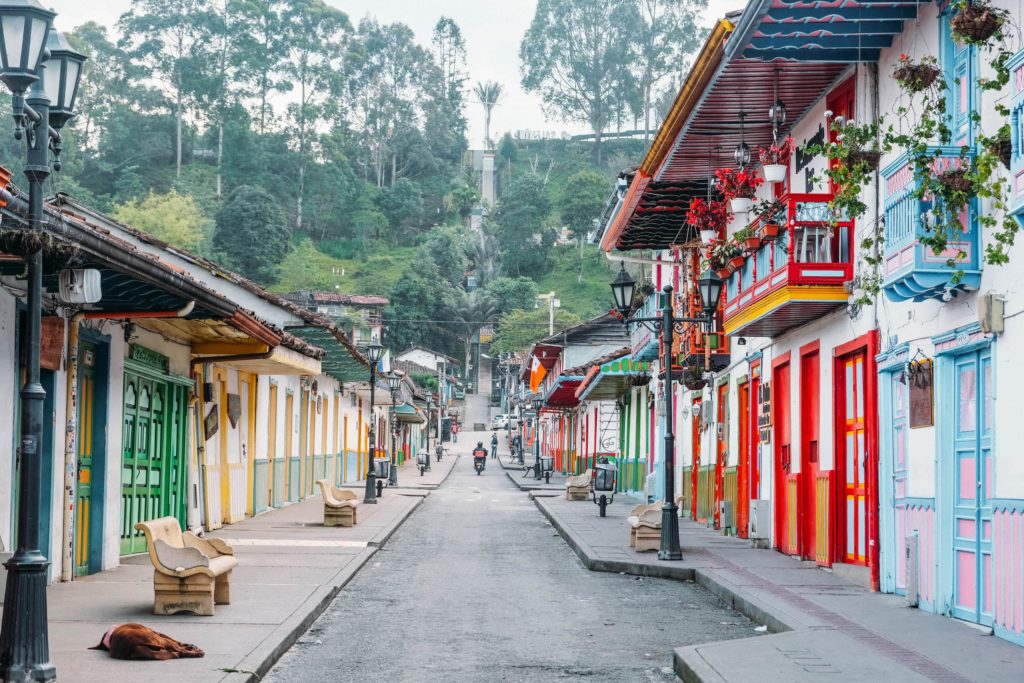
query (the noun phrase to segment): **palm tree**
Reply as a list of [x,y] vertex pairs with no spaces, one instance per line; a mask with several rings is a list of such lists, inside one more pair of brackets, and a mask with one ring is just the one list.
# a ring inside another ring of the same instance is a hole
[[474,91],[480,102],[484,107],[485,121],[485,147],[492,150],[493,146],[490,135],[490,126],[492,111],[497,105],[502,95],[503,90],[503,86],[499,83],[495,81],[481,81],[476,84]]

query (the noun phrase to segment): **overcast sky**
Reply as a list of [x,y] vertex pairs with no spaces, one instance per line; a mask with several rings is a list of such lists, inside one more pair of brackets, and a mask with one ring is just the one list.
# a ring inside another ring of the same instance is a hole
[[[575,133],[587,132],[586,126],[575,122],[547,121],[541,111],[539,98],[523,92],[519,84],[518,45],[533,16],[537,0],[389,0],[326,0],[347,13],[354,24],[367,15],[374,15],[381,23],[404,22],[414,30],[420,43],[428,47],[433,28],[440,15],[450,16],[459,24],[466,38],[468,56],[469,86],[481,80],[496,80],[504,85],[505,93],[492,118],[492,135],[497,139],[503,132],[524,129]],[[43,0],[43,4],[58,12],[57,25],[64,31],[90,20],[112,26],[120,15],[130,7],[132,0]],[[482,110],[471,95],[467,111],[470,127],[470,147],[482,146],[483,130]],[[710,0],[710,8],[703,16],[704,25],[709,26],[729,9],[741,7],[744,0]]]

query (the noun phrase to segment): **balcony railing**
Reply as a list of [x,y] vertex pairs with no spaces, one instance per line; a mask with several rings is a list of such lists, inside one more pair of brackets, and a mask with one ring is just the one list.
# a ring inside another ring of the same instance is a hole
[[959,215],[949,217],[960,224],[959,234],[949,236],[945,250],[937,254],[932,249],[921,244],[920,239],[928,234],[934,206],[933,197],[920,198],[923,177],[921,173],[941,173],[962,163],[962,148],[958,146],[936,147],[928,147],[928,153],[935,156],[933,167],[919,172],[914,169],[907,153],[882,170],[885,214],[885,235],[883,273],[883,288],[888,298],[895,301],[921,301],[976,288],[980,281],[981,266],[978,237],[977,200],[973,198]]
[[[630,327],[631,356],[634,360],[647,361],[657,358],[659,350],[659,340],[657,335],[646,326],[642,324],[632,323]],[[653,317],[658,315],[661,298],[661,294],[656,291],[648,295],[644,302],[633,315],[637,317]]]
[[843,303],[846,297],[841,295],[841,287],[852,278],[853,270],[852,258],[854,233],[853,222],[847,220],[830,225],[829,194],[789,194],[780,198],[784,208],[778,236],[772,240],[765,240],[728,279],[724,307],[724,327],[728,334],[745,333],[752,336],[774,336],[806,322]]

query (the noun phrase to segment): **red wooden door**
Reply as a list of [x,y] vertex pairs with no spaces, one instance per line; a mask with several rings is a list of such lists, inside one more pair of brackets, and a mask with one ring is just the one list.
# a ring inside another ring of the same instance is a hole
[[[801,470],[798,476],[800,493],[799,510],[800,523],[798,549],[802,558],[814,560],[816,555],[816,524],[818,512],[816,502],[816,481],[819,469],[818,459],[820,427],[819,423],[820,407],[820,358],[816,343],[812,350],[802,351],[800,380],[801,394]],[[827,514],[827,510],[820,513]]]
[[691,480],[690,484],[691,488],[690,496],[691,506],[691,519],[698,520],[697,509],[698,511],[698,492],[699,470],[701,465],[700,450],[700,416],[701,398],[696,398],[693,400],[691,413],[692,417],[691,425],[692,431],[692,446],[693,452],[692,457]]
[[749,500],[750,500],[748,479],[749,465],[749,458],[748,454],[750,439],[750,385],[749,381],[738,385],[738,432],[739,436],[738,445],[737,498],[736,520],[738,537],[747,538],[748,534],[749,514]]
[[839,488],[842,493],[840,505],[843,520],[841,554],[846,563],[866,565],[868,561],[868,490],[867,479],[868,455],[866,450],[868,425],[866,417],[866,352],[861,350],[839,358],[840,383],[841,389],[838,393],[837,413],[840,430],[837,464],[841,466],[842,473],[839,479]]
[[714,488],[714,528],[721,528],[721,503],[724,497],[724,474],[725,466],[728,456],[728,440],[729,436],[728,419],[728,384],[722,384],[717,388],[716,421],[717,428],[715,473]]
[[791,468],[790,390],[790,367],[788,354],[773,364],[772,397],[774,458],[775,462],[775,503],[774,508],[776,547],[784,552],[791,552],[791,534],[796,531],[790,528],[788,491]]

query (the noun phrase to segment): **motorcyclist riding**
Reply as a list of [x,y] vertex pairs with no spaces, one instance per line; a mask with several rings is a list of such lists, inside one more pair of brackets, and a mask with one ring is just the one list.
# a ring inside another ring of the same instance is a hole
[[497,458],[498,438],[496,431],[492,433],[491,446],[491,458]]
[[482,441],[477,443],[476,447],[472,452],[474,464],[474,468],[478,471],[482,471],[486,464],[487,452],[484,448]]

